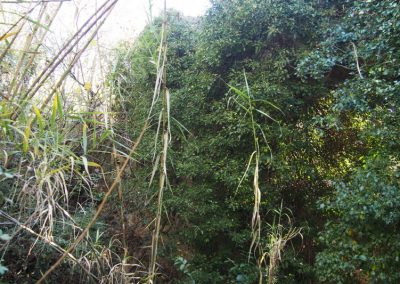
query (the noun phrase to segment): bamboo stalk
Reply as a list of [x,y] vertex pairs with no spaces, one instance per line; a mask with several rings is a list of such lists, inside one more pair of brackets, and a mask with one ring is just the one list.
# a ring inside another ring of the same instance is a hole
[[[119,0],[115,0],[109,5],[111,6],[107,7],[103,13],[101,13],[99,17],[101,17],[108,13],[104,18],[97,26],[84,46],[75,56],[56,84],[53,86],[51,91],[42,104],[41,109],[42,110],[46,107],[51,100],[58,89],[65,80],[65,79],[69,74],[73,67],[77,62],[83,53],[97,34],[99,30],[105,22],[109,13],[111,13],[112,9]],[[33,97],[35,93],[40,87],[40,85],[39,85],[35,92],[31,94],[31,98]],[[91,25],[87,31],[96,24],[97,24],[97,21]],[[52,73],[49,73],[49,77],[50,75]]]
[[[80,41],[90,30],[99,19],[101,16],[97,16],[103,8],[113,0],[108,0],[96,10],[95,13],[84,22],[81,27],[64,45],[43,70],[35,79],[26,93],[23,99],[28,98],[32,98],[34,94],[38,91],[43,83],[47,80],[50,75],[59,65],[64,60],[67,55],[71,53],[73,49]],[[91,25],[90,22],[91,20],[96,17],[98,18]],[[117,2],[117,0],[113,2]],[[88,26],[88,28],[84,28]]]
[[158,251],[158,244],[160,235],[163,201],[163,196],[166,185],[167,175],[167,163],[168,149],[170,138],[169,112],[170,106],[170,101],[169,92],[167,88],[166,75],[167,51],[167,34],[166,36],[167,26],[166,0],[164,0],[164,12],[162,30],[162,34],[160,54],[163,52],[162,70],[162,88],[163,92],[162,109],[162,142],[163,148],[161,153],[160,166],[159,189],[157,203],[157,211],[155,221],[155,226],[152,237],[151,254],[149,268],[149,274],[147,282],[150,283],[155,283],[156,275],[156,266]]

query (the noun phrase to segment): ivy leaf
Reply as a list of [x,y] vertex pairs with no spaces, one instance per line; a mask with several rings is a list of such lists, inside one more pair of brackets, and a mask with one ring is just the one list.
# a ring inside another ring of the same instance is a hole
[[5,241],[9,241],[11,238],[11,236],[7,234],[1,234],[0,237],[1,240]]
[[0,275],[1,275],[5,274],[8,270],[8,268],[0,264]]

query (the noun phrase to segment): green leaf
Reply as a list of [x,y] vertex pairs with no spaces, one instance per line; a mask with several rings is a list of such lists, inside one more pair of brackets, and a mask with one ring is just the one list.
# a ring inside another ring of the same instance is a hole
[[29,140],[31,133],[31,125],[33,120],[31,119],[30,119],[25,129],[23,137],[23,153],[26,155],[29,149]]
[[4,241],[8,241],[11,240],[11,236],[7,234],[0,234],[0,239]]
[[230,85],[228,85],[230,88],[232,90],[238,95],[244,99],[247,100],[250,98],[248,94]]
[[55,125],[57,116],[58,107],[58,103],[59,101],[56,95],[53,100],[52,110],[51,119],[51,125],[54,129]]
[[63,105],[61,97],[58,93],[55,97],[57,101],[57,110],[59,117],[63,118],[64,116],[63,109]]
[[40,111],[35,105],[33,105],[33,109],[35,113],[36,117],[39,127],[40,131],[43,131],[44,129],[44,121]]
[[84,153],[84,155],[87,155],[87,151],[88,141],[87,133],[88,127],[86,123],[85,122],[83,126],[82,141],[82,146]]
[[8,270],[8,268],[0,264],[0,275],[4,275]]

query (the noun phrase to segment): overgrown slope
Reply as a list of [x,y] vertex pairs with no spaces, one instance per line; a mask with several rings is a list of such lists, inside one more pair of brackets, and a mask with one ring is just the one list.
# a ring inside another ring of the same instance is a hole
[[[257,267],[263,252],[271,257],[271,237],[280,214],[282,228],[302,228],[302,237],[295,238],[282,255],[277,283],[305,283],[322,282],[333,283],[378,282],[395,283],[400,280],[395,268],[399,265],[398,234],[399,189],[398,184],[398,148],[399,40],[397,35],[400,25],[398,1],[337,1],[271,0],[215,1],[202,19],[187,19],[175,12],[169,12],[167,85],[171,94],[171,110],[172,136],[168,178],[170,189],[165,195],[164,257],[179,264],[182,279],[193,279],[198,283],[256,283],[259,276]],[[148,87],[154,80],[152,62],[157,52],[161,19],[146,28],[134,45],[119,50],[111,82],[125,102],[116,109],[125,111],[120,130],[136,135],[130,130],[144,119],[144,110],[152,102]],[[136,188],[129,198],[134,200],[154,193],[148,185],[152,178],[153,162],[157,160],[153,137],[158,128],[155,122],[142,148],[135,171],[125,182],[126,188]],[[249,254],[252,243],[252,215],[254,211],[254,176],[257,172],[261,197],[259,212],[262,221],[259,248]],[[255,141],[259,148],[256,152],[258,163],[253,159]]]

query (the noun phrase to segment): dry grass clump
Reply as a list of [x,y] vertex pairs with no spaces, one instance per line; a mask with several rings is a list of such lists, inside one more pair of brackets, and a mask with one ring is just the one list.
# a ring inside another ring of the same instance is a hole
[[[98,153],[104,156],[112,155],[113,131],[101,92],[94,92],[90,83],[75,74],[82,74],[75,70],[82,67],[82,56],[94,39],[118,0],[105,0],[77,30],[74,34],[59,47],[49,45],[48,35],[52,33],[52,25],[65,1],[32,1],[17,4],[9,1],[0,1],[0,11],[6,21],[0,27],[0,180],[2,203],[1,219],[7,226],[8,233],[14,238],[20,238],[24,233],[35,237],[35,241],[30,244],[31,248],[40,242],[67,256],[83,273],[89,282],[98,283],[115,283],[132,282],[139,267],[127,264],[115,251],[119,250],[120,244],[114,241],[105,246],[100,236],[87,233],[77,252],[78,256],[62,248],[73,242],[77,236],[92,226],[76,218],[94,207],[102,193],[97,190],[101,187],[107,187],[106,178]],[[88,94],[89,101],[81,104],[76,99],[75,93]],[[68,231],[75,232],[63,237],[64,246],[57,244],[61,233]],[[3,255],[7,252],[13,241],[12,239],[2,246]],[[115,174],[112,169],[107,178]],[[124,154],[128,160],[130,155]]]

